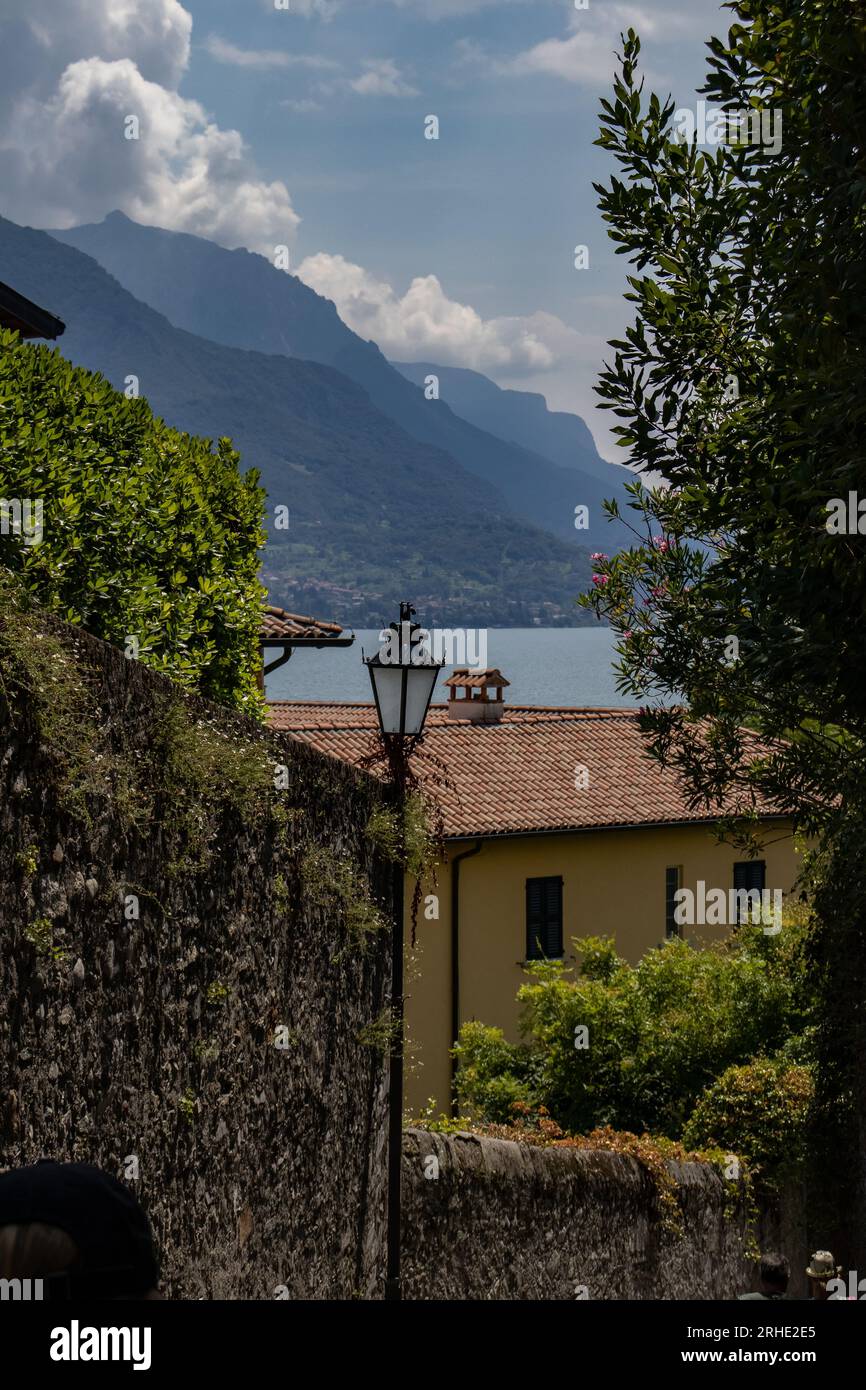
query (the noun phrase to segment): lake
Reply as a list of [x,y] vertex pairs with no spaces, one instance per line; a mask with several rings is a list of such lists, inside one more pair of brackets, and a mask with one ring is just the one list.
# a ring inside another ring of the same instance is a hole
[[[614,636],[608,627],[578,628],[487,629],[487,665],[498,668],[511,683],[505,694],[511,704],[620,707],[636,703],[617,693],[612,665]],[[352,648],[328,650],[297,649],[288,664],[265,679],[268,700],[371,701],[370,679],[361,661],[361,647],[369,658],[379,647],[378,630],[359,630]],[[446,701],[449,692],[443,691],[441,682],[451,674],[451,667],[445,666],[433,700]]]

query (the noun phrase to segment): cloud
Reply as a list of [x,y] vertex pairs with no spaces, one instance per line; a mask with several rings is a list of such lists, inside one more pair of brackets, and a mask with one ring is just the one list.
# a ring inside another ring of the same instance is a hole
[[390,59],[368,59],[361,64],[364,70],[361,76],[349,82],[349,87],[358,94],[368,96],[394,96],[398,97],[418,95],[418,90],[410,85],[400,72],[395,62]]
[[[106,60],[130,59],[146,79],[175,88],[188,65],[193,18],[178,0],[62,0],[62,4],[54,0],[0,0],[0,34],[7,35],[14,27],[17,39],[38,58],[39,84],[43,89],[53,86],[66,66],[77,59],[98,56]],[[14,80],[15,69],[10,62],[3,75]],[[11,60],[10,44],[0,45]]]
[[279,100],[278,105],[282,107],[293,111],[300,114],[310,113],[319,111],[323,109],[322,104],[310,98],[301,98],[297,99],[289,98]]
[[[459,38],[455,45],[455,61],[458,66],[482,69],[495,76],[518,77],[530,75],[551,75],[574,84],[588,84],[594,88],[616,69],[615,53],[621,50],[620,34],[633,27],[645,43],[653,41],[656,55],[660,45],[667,44],[676,66],[676,46],[684,37],[708,33],[718,10],[717,0],[690,0],[691,9],[652,8],[630,3],[599,3],[593,0],[586,10],[570,10],[566,35],[544,39],[515,55],[506,58],[475,39]],[[673,73],[664,78],[646,63],[644,52],[641,71],[652,82],[669,81]]]
[[341,256],[321,253],[305,258],[297,272],[300,278],[320,294],[334,301],[341,318],[362,337],[374,339],[386,355],[397,360],[431,359],[444,364],[501,372],[546,372],[573,354],[580,335],[552,315],[540,312],[527,317],[501,317],[484,321],[473,307],[448,299],[436,275],[417,276],[401,298],[390,285]]
[[262,70],[293,67],[297,66],[320,70],[335,69],[341,66],[336,61],[316,55],[288,53],[282,50],[245,50],[211,33],[206,40],[204,46],[209,55],[217,61],[229,65],[251,69]]
[[592,388],[602,362],[609,353],[604,335],[574,330],[553,314],[539,311],[527,316],[506,316],[485,320],[471,306],[448,299],[437,276],[416,277],[402,297],[389,284],[342,257],[322,253],[305,258],[296,273],[318,293],[334,301],[341,318],[362,337],[373,338],[392,361],[426,361],[483,371],[504,387],[537,392],[545,396],[551,408],[580,413],[604,444],[612,459],[622,452],[607,432],[608,416],[599,412]]
[[472,14],[495,5],[500,9],[504,4],[513,3],[532,4],[537,8],[539,0],[390,0],[390,3],[399,8],[417,11],[421,17],[434,20],[445,19]]
[[[538,5],[544,0],[381,0],[382,3],[390,3],[400,9],[416,12],[421,19],[439,20],[469,15],[494,6],[500,8],[506,4]],[[289,0],[290,11],[306,17],[317,16],[330,21],[338,11],[345,9],[350,0]],[[266,9],[272,9],[274,0],[260,0]],[[561,0],[547,0],[552,4],[561,3]]]
[[[289,10],[284,12],[308,18],[317,17],[327,21],[334,17],[341,7],[341,0],[289,0]],[[266,9],[275,10],[274,0],[262,0]]]
[[365,97],[406,97],[419,95],[418,89],[411,85],[394,60],[387,58],[369,58],[361,61],[362,72],[354,78],[338,77],[318,81],[313,88],[317,96],[326,97],[351,93]]
[[632,26],[644,37],[652,37],[658,30],[661,18],[638,6],[614,4],[601,7],[592,5],[587,11],[572,11],[568,25],[574,32],[565,38],[553,38],[542,41],[500,66],[498,70],[515,74],[547,73],[574,83],[591,82],[597,84],[600,76],[613,71],[615,63],[614,53],[619,47],[620,33]]
[[[39,226],[65,226],[98,219],[117,206],[135,220],[202,235],[229,246],[244,245],[272,257],[274,245],[291,242],[299,220],[284,182],[262,179],[239,131],[221,128],[202,104],[181,95],[179,87],[189,61],[192,20],[178,0],[51,0],[0,0],[0,181],[6,214]],[[414,278],[404,294],[343,257],[320,253],[303,261],[300,277],[334,301],[347,323],[396,359],[426,358],[487,371],[516,385],[545,383],[565,400],[574,387],[574,362],[598,360],[598,347],[548,313],[485,319],[470,305],[449,299],[435,274]],[[317,87],[362,96],[408,96],[414,89],[394,60],[379,58],[364,63],[355,78],[323,75]],[[215,35],[206,44],[215,59],[255,71],[294,66],[293,52],[244,50]],[[432,19],[483,8],[485,0],[432,0],[417,7]],[[317,91],[306,97],[286,98],[285,108],[302,112],[315,110]],[[308,3],[303,13],[329,18],[336,6]],[[139,120],[139,140],[124,139],[124,125],[131,114]],[[282,42],[291,43],[291,29],[275,29]],[[292,0],[291,15],[300,13],[300,0]]]
[[[198,102],[182,97],[176,89],[189,58],[191,16],[174,0],[69,0],[60,7],[33,0],[25,21],[10,18],[10,0],[0,0],[0,53],[8,51],[9,29],[27,39],[38,63],[23,62],[17,73],[7,65],[1,86],[7,100],[0,144],[0,180],[7,214],[41,226],[67,226],[101,217],[118,206],[135,220],[202,235],[231,246],[242,245],[271,254],[275,245],[291,242],[299,221],[284,183],[260,179],[242,136],[234,129],[221,129]],[[125,139],[126,117],[137,117],[139,139]]]

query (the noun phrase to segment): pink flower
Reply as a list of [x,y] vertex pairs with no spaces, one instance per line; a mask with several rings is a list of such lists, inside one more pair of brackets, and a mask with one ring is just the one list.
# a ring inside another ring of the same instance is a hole
[[596,552],[591,554],[591,558],[593,562],[605,561],[609,558],[607,554],[603,552]]
[[608,585],[610,581],[610,577],[606,575],[593,574],[592,579],[593,584],[600,587]]
[[634,635],[634,631],[630,629],[624,631],[623,636],[624,640],[630,640]]

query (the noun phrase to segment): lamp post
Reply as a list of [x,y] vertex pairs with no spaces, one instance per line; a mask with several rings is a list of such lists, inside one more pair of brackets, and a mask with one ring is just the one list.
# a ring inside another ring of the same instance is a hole
[[[400,604],[400,619],[381,635],[387,637],[376,656],[365,660],[370,676],[379,725],[388,758],[391,794],[403,849],[404,816],[409,757],[420,739],[436,681],[444,662],[433,662],[425,630],[412,621],[415,610],[406,602]],[[404,1003],[403,994],[404,866],[400,854],[394,866],[391,966],[391,1045],[389,1063],[387,1240],[386,1301],[396,1301],[401,1299],[400,1258]]]

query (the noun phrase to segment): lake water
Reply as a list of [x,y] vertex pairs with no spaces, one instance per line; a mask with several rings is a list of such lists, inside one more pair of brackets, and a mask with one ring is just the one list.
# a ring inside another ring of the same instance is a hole
[[[612,665],[614,636],[608,627],[580,628],[487,629],[487,665],[498,668],[511,683],[505,694],[508,703],[530,705],[592,706],[620,707],[636,703],[617,693]],[[268,700],[371,701],[370,678],[361,661],[361,647],[369,658],[379,647],[378,630],[357,631],[353,647],[333,650],[297,649],[288,664],[265,679]],[[441,683],[452,671],[446,665],[433,698],[437,701],[448,699]]]

